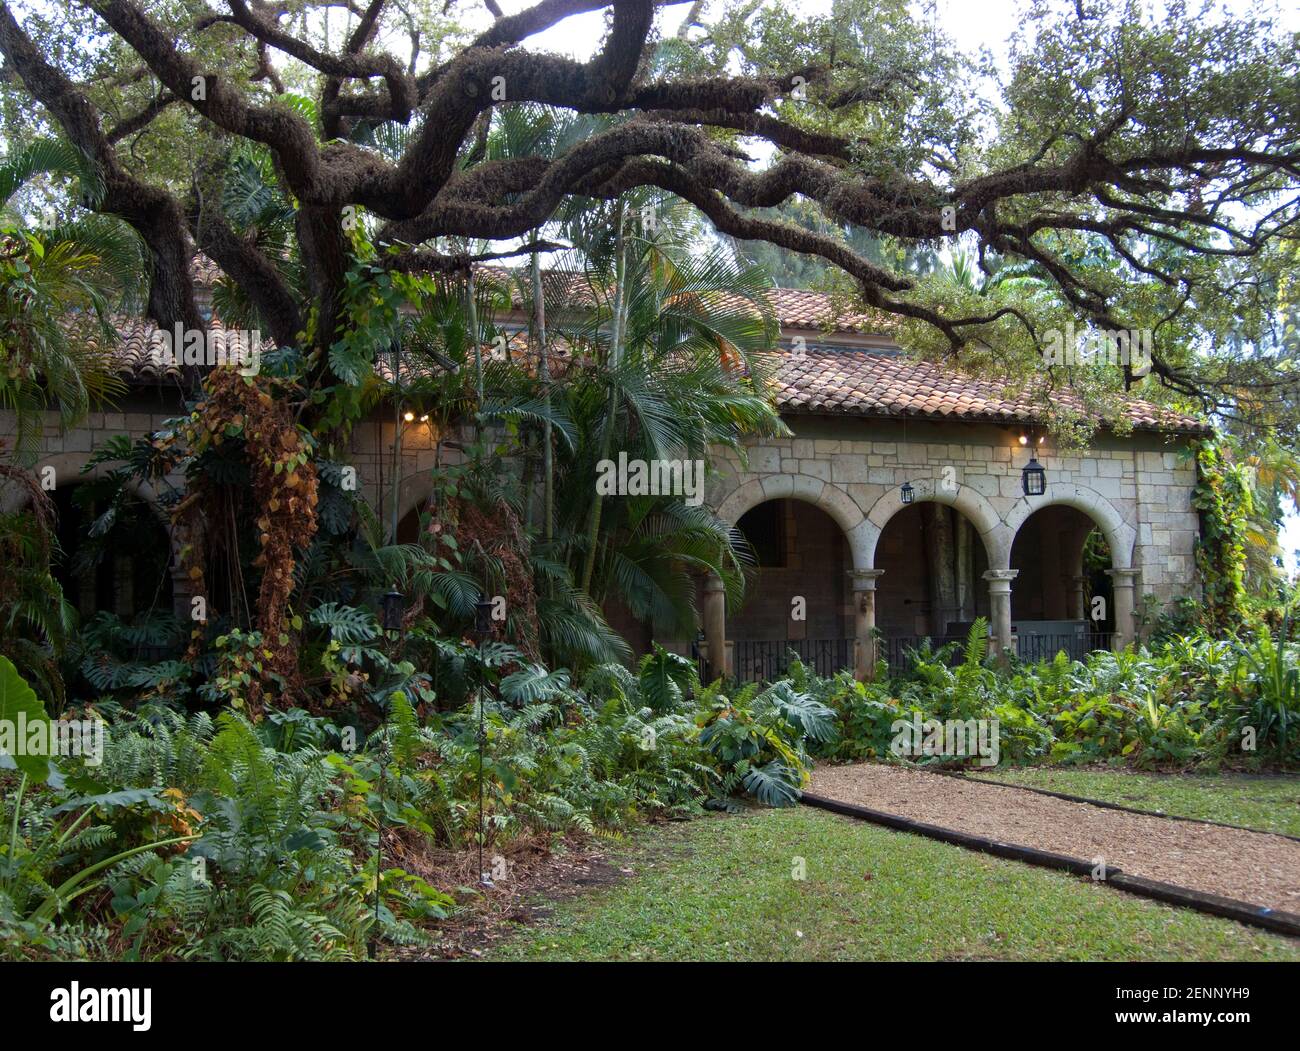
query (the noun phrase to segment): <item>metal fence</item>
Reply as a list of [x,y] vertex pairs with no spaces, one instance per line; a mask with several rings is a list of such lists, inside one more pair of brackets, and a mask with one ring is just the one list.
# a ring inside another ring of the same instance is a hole
[[910,667],[909,652],[920,649],[928,642],[932,653],[951,643],[960,644],[950,656],[949,663],[954,664],[960,662],[962,654],[961,644],[966,643],[967,635],[941,635],[937,636],[907,635],[880,638],[877,642],[878,659],[883,658],[891,672],[901,672]]
[[791,661],[791,653],[796,654],[799,660],[821,676],[830,676],[846,668],[852,668],[854,640],[850,638],[779,640],[735,640],[732,652],[733,675],[740,682],[772,681],[785,675]]
[[[1016,652],[1020,660],[1031,663],[1054,659],[1057,653],[1064,651],[1072,660],[1083,660],[1091,651],[1111,649],[1111,633],[1023,633],[1016,635]],[[961,662],[966,635],[948,635],[944,636],[895,636],[881,639],[878,644],[891,672],[905,671],[910,665],[908,652],[919,649],[928,641],[933,652],[951,643],[959,643],[950,655],[949,664]]]
[[1064,651],[1072,660],[1083,660],[1091,651],[1111,649],[1112,633],[1070,633],[1066,634],[1022,634],[1018,636],[1018,656],[1022,661],[1031,662],[1054,659],[1057,653]]
[[[830,676],[854,666],[854,640],[850,638],[828,639],[780,640],[736,640],[732,645],[732,674],[738,682],[769,682],[785,676],[794,655],[820,676]],[[1017,651],[1020,659],[1029,662],[1052,659],[1063,650],[1071,659],[1082,660],[1092,651],[1110,649],[1111,633],[1069,633],[1065,634],[1021,634],[1017,636]],[[932,653],[956,642],[948,658],[950,665],[961,662],[967,635],[933,636],[915,635],[881,637],[877,639],[877,659],[884,659],[891,672],[904,672],[910,667],[909,652],[923,648],[927,642]]]

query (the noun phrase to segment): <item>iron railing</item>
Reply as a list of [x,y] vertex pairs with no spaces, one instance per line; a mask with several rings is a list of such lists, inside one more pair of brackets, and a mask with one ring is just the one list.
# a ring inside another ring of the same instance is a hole
[[853,668],[854,639],[849,638],[776,640],[735,640],[732,652],[732,674],[739,682],[754,682],[771,681],[783,677],[788,670],[792,652],[819,676],[829,677],[846,668]]
[[959,643],[958,647],[950,657],[949,663],[957,663],[961,661],[962,647],[967,639],[967,635],[941,635],[935,636],[913,635],[881,637],[877,641],[877,659],[883,658],[891,672],[903,671],[911,666],[908,657],[909,651],[921,649],[928,640],[932,652],[952,643]]
[[1058,653],[1064,651],[1071,659],[1083,661],[1090,652],[1111,649],[1112,633],[1093,633],[1041,634],[1032,633],[1019,635],[1017,650],[1020,661],[1032,662],[1054,659]]
[[[787,672],[793,655],[820,676],[827,677],[853,667],[855,639],[850,638],[793,640],[736,640],[732,645],[732,675],[738,682],[769,682],[783,677]],[[1110,649],[1111,633],[1031,634],[1017,635],[1017,651],[1019,659],[1028,662],[1053,659],[1058,652],[1064,651],[1071,659],[1082,660],[1092,651]],[[949,656],[949,664],[961,662],[967,634],[934,636],[912,635],[880,637],[876,641],[877,659],[884,659],[891,672],[902,672],[910,667],[909,652],[920,649],[928,642],[932,652],[954,643],[958,644]],[[705,672],[701,661],[701,676]]]

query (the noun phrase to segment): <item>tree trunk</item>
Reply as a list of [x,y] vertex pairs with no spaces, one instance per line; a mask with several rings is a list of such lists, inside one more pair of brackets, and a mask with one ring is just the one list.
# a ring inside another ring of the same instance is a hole
[[[606,367],[611,372],[617,368],[621,360],[625,301],[626,247],[624,228],[624,202],[620,199],[615,213],[616,231],[616,277],[610,352]],[[581,579],[581,589],[589,595],[596,561],[602,512],[602,495],[597,491],[593,499],[588,535],[586,558]],[[609,459],[618,406],[618,394],[615,377],[611,373],[609,401],[602,441],[601,460]]]
[[484,397],[484,376],[482,358],[481,335],[479,328],[473,267],[468,270],[466,282],[467,308],[471,340],[474,354],[476,393],[475,432],[475,445],[481,445],[483,428],[482,423],[482,413]]
[[537,338],[539,349],[539,366],[538,377],[543,387],[545,409],[547,417],[542,424],[543,508],[543,536],[548,543],[553,539],[554,517],[554,477],[552,425],[550,419],[551,401],[545,306],[539,257],[537,251],[533,251],[531,258],[532,287]]

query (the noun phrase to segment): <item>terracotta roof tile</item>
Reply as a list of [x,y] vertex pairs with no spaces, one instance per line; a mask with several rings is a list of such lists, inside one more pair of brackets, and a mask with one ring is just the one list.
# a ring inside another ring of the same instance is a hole
[[[150,320],[121,317],[113,320],[119,337],[109,352],[116,371],[128,382],[146,385],[175,381],[181,377],[181,367],[156,352],[160,344],[158,327]],[[220,320],[214,317],[211,322],[210,329],[215,346],[231,357],[239,356],[239,360],[249,360],[246,335],[238,330],[227,331]],[[275,346],[271,340],[263,339],[259,348],[263,354],[274,350]]]
[[[783,412],[872,416],[914,416],[1018,424],[1042,423],[1041,403],[1028,394],[1013,396],[998,382],[967,376],[957,370],[886,351],[817,346],[798,354],[785,350],[773,381],[777,405]],[[769,297],[782,329],[820,329],[828,333],[886,335],[896,327],[895,319],[872,314],[837,311],[831,297],[825,293],[794,289],[770,289]],[[174,366],[160,367],[154,360],[152,338],[156,326],[137,319],[121,319],[121,342],[113,351],[123,376],[140,383],[164,382],[179,375]],[[1210,429],[1204,423],[1136,398],[1126,402],[1128,416],[1136,428],[1184,433],[1205,433]],[[220,273],[209,258],[195,257],[195,280],[209,285]],[[566,297],[572,303],[590,302],[592,292],[576,274]],[[526,332],[511,335],[508,348],[513,359],[521,360],[528,355]],[[552,365],[553,374],[560,375],[573,360],[559,347]],[[484,267],[485,278],[502,283],[509,273],[501,267]],[[1067,392],[1056,392],[1052,398],[1079,403]],[[262,350],[273,347],[267,340]]]
[[[957,417],[966,420],[1028,425],[1043,422],[1042,406],[1029,392],[1016,396],[996,381],[972,377],[934,363],[918,361],[902,354],[845,349],[809,349],[801,354],[784,351],[773,381],[776,403],[783,412],[869,416]],[[1125,402],[1130,422],[1139,429],[1205,434],[1209,426],[1195,419],[1133,397]],[[1070,392],[1055,392],[1051,397],[1082,409],[1082,404]]]

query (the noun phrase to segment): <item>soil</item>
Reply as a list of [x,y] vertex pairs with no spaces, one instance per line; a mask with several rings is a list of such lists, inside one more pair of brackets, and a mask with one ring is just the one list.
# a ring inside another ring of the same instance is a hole
[[[456,896],[461,908],[450,917],[425,930],[435,941],[429,945],[394,948],[387,958],[413,961],[482,958],[492,947],[547,918],[556,903],[592,889],[610,885],[635,875],[640,868],[655,865],[655,858],[628,840],[612,841],[573,835],[556,839],[545,837],[514,839],[504,851],[506,877],[485,888],[476,887],[478,860],[476,851],[425,856],[423,865],[400,862],[408,871],[416,871],[433,885]],[[484,857],[484,867],[491,870],[496,847]]]
[[1239,901],[1300,914],[1300,842],[1263,832],[1230,829],[1199,822],[1144,816],[1044,796],[1007,786],[963,780],[900,766],[866,763],[816,769],[809,789],[812,793],[952,830],[1092,861],[1101,857],[1108,868]]

